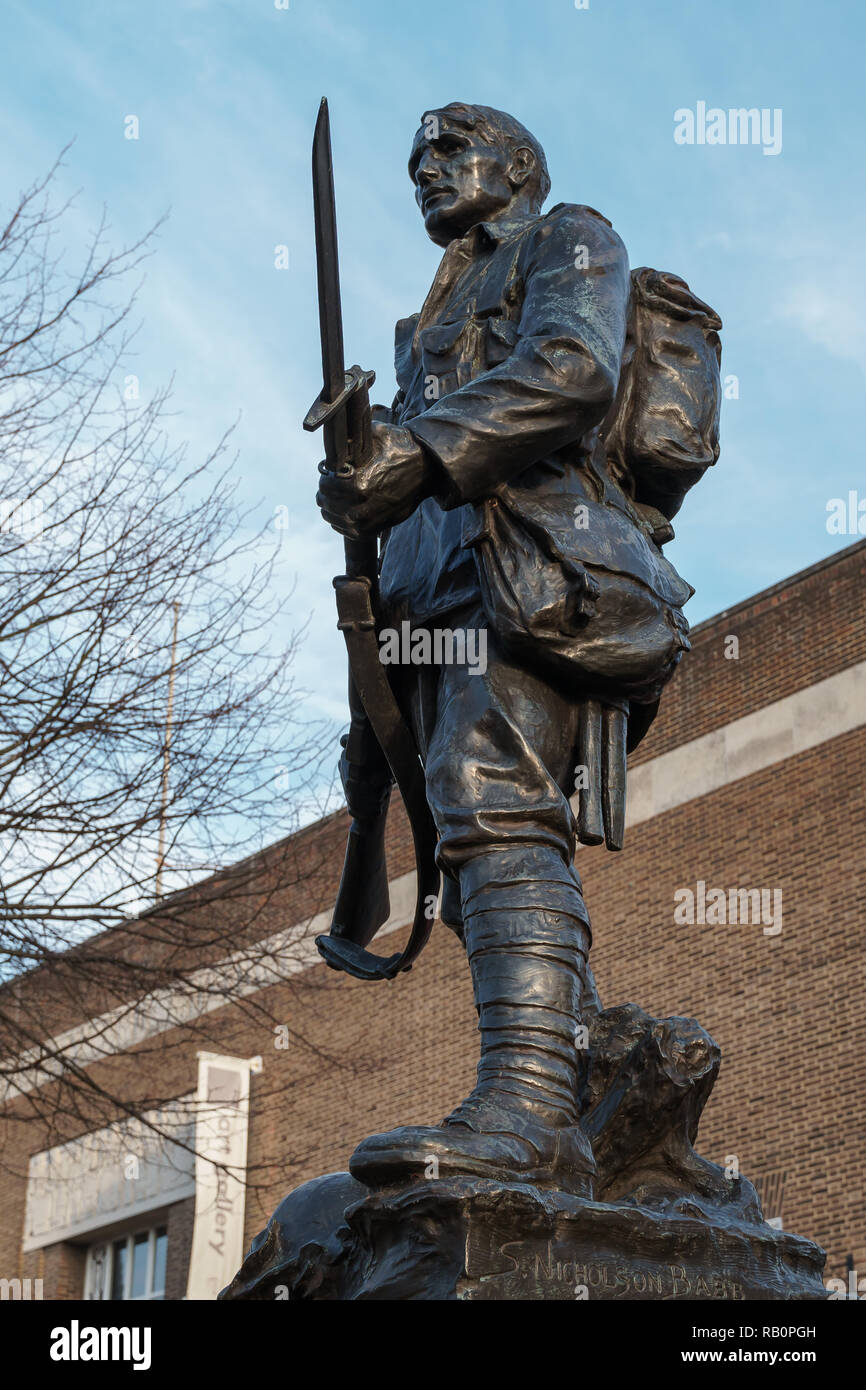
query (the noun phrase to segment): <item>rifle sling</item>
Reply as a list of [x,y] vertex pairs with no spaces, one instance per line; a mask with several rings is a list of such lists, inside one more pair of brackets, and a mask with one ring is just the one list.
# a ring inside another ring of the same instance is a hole
[[413,837],[417,875],[416,905],[410,936],[403,951],[385,958],[346,938],[323,934],[315,939],[318,950],[329,966],[366,980],[390,979],[409,969],[430,937],[434,915],[427,904],[438,898],[439,874],[434,862],[438,834],[428,805],[423,769],[414,739],[403,717],[381,663],[371,599],[371,581],[366,575],[354,578],[343,576],[334,579],[340,631],[344,634],[352,678],[370,724],[390,766],[405,806]]

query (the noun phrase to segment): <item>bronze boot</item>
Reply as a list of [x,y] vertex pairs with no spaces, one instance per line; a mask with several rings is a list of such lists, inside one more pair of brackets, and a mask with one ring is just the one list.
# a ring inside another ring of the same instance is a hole
[[[590,1145],[577,1122],[577,1032],[590,935],[577,876],[554,851],[539,848],[482,855],[461,869],[464,928],[481,1034],[481,1052],[475,1089],[439,1126],[408,1126],[364,1139],[350,1159],[350,1172],[359,1180],[374,1187],[423,1178],[468,1175],[502,1181],[520,1181],[591,1197],[594,1166]],[[543,881],[535,877],[541,869],[549,875]]]

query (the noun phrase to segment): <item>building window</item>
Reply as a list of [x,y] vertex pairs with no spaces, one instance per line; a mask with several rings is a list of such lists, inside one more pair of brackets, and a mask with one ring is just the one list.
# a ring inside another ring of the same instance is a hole
[[134,1232],[111,1240],[95,1243],[88,1248],[85,1288],[85,1299],[123,1301],[164,1299],[167,1245],[167,1230],[164,1225]]

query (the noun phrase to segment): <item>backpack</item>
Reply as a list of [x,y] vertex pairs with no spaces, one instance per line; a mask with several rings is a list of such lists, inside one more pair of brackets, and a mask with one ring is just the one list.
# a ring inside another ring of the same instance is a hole
[[669,522],[680,508],[686,493],[719,457],[719,422],[721,399],[719,317],[679,276],[643,267],[631,273],[632,294],[628,329],[617,396],[600,430],[600,441],[610,472],[637,504],[655,508]]

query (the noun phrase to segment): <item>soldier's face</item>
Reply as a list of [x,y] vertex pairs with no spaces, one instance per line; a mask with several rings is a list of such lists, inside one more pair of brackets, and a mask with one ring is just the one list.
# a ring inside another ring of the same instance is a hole
[[451,241],[466,234],[472,226],[500,215],[514,200],[515,190],[508,177],[511,164],[511,151],[486,142],[474,131],[462,129],[430,116],[416,137],[409,166],[416,190],[416,200],[422,213],[427,233],[436,244],[444,247]]

